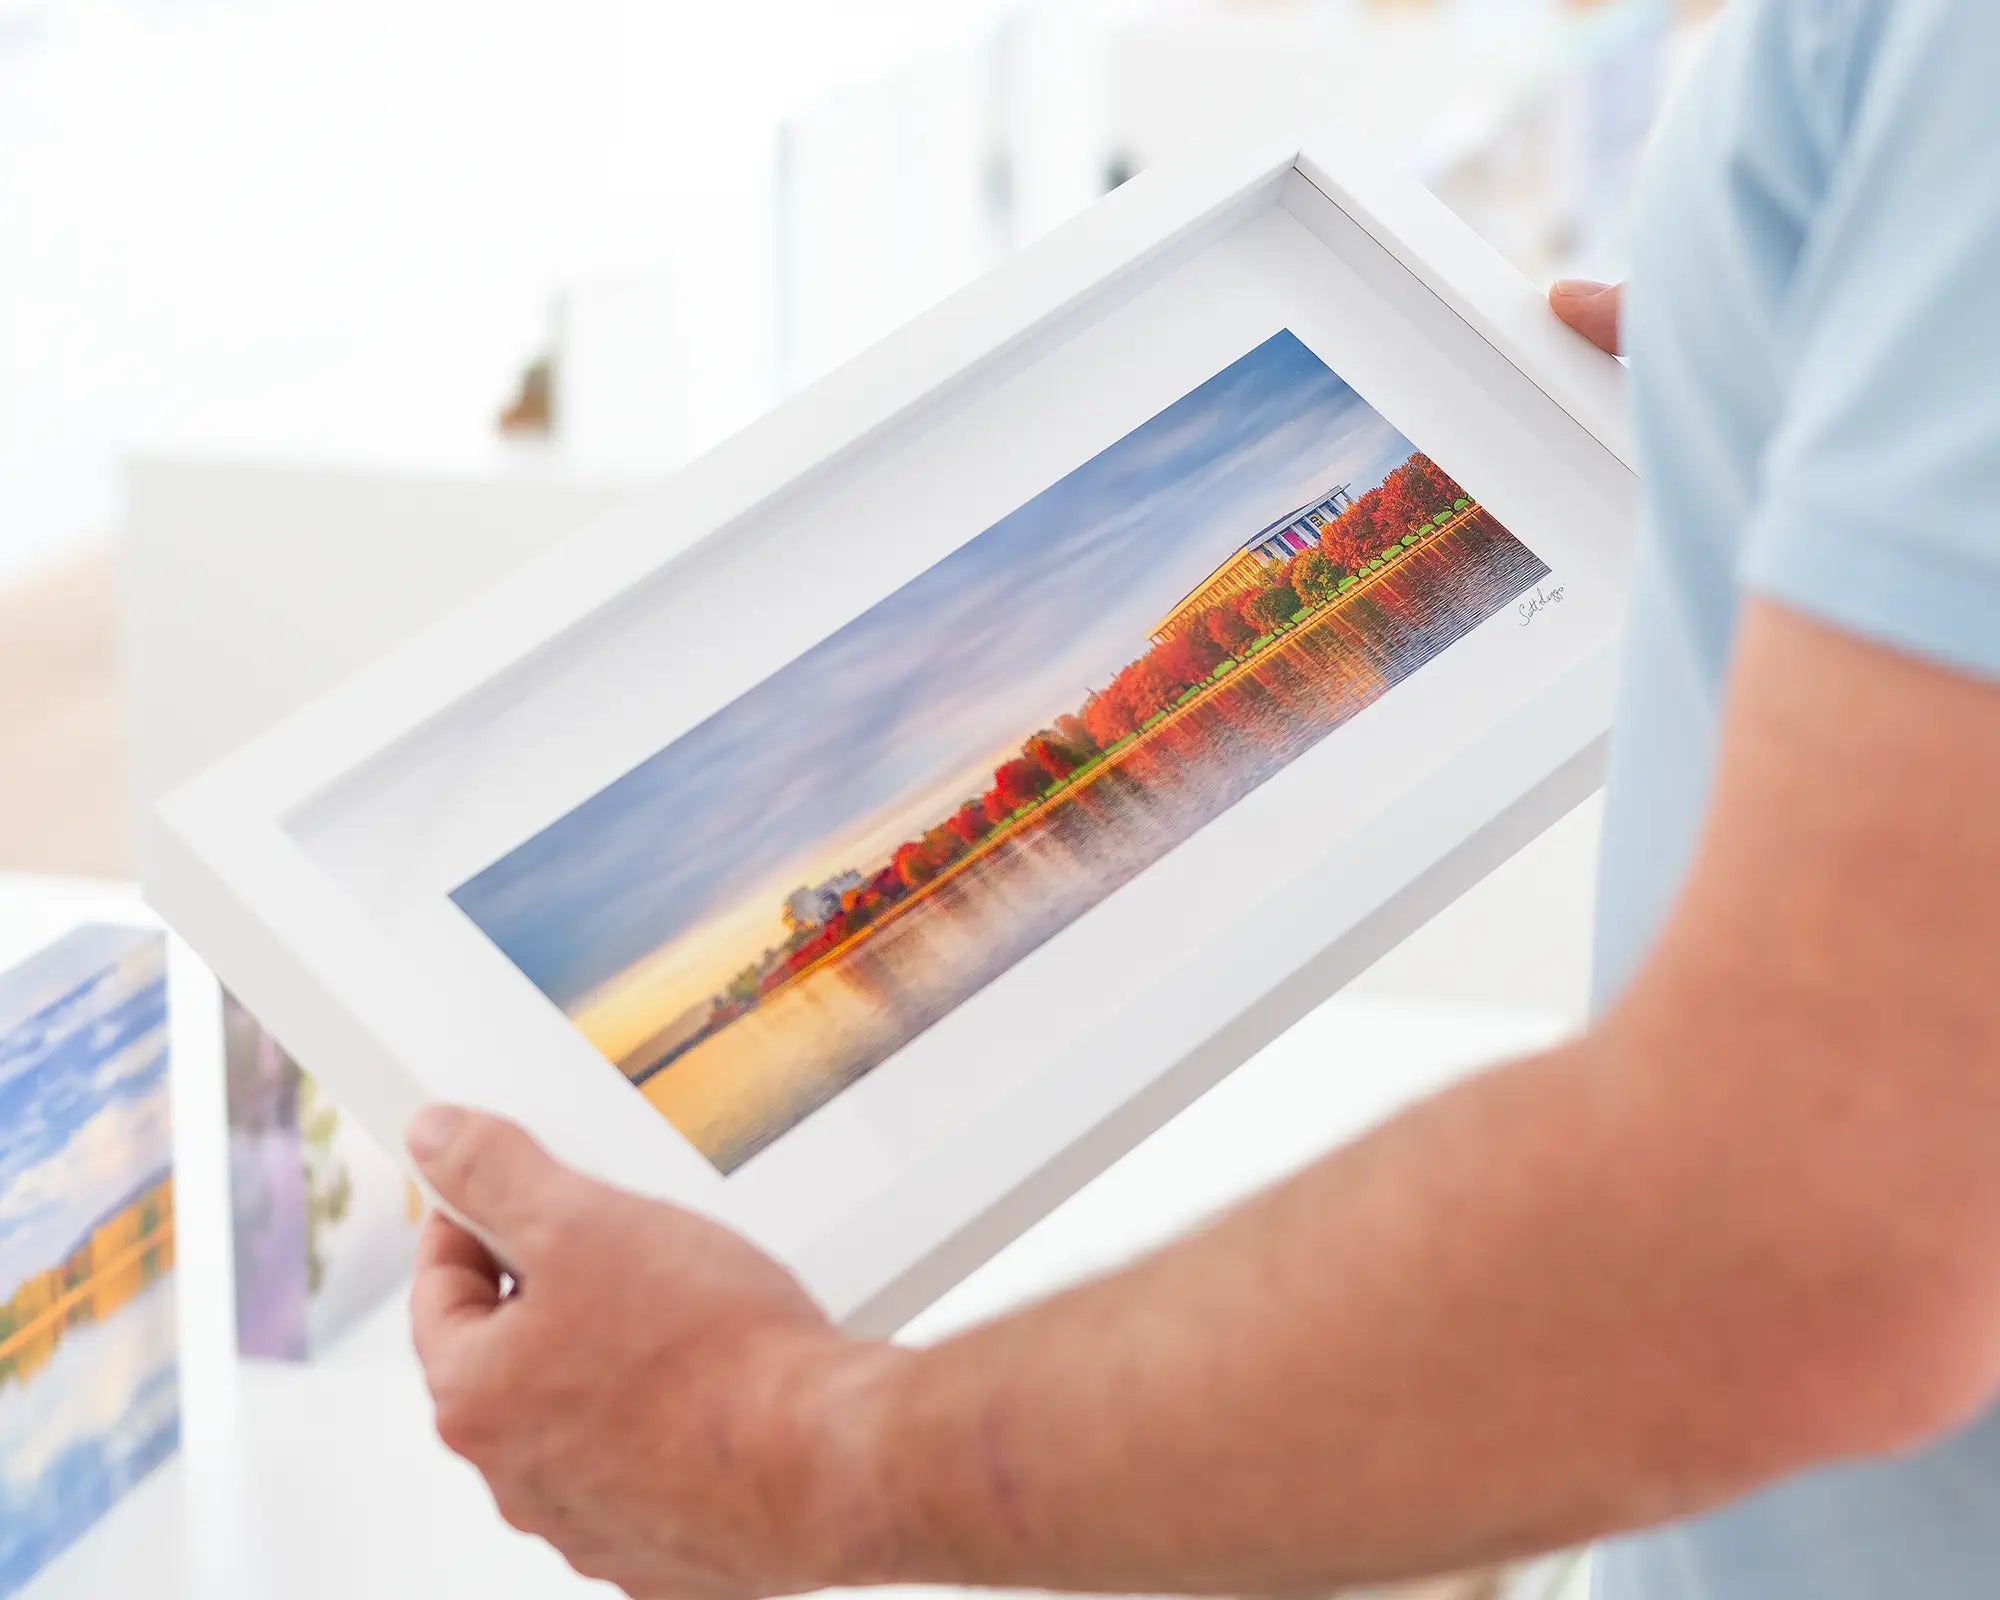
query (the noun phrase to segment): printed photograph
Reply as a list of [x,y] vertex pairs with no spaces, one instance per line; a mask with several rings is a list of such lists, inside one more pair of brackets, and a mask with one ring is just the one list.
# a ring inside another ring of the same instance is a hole
[[245,1356],[299,1362],[322,1352],[377,1305],[400,1292],[412,1267],[423,1214],[420,1197],[398,1160],[353,1123],[241,1003],[225,993],[223,1007],[238,1348]]
[[179,1444],[178,1341],[171,1278],[175,1256],[164,938],[153,931],[94,926],[77,930],[0,978],[0,1596],[12,1594],[86,1531]]
[[1287,330],[1260,345],[454,891],[453,901],[671,1124],[724,1173],[735,1170],[1069,924],[1548,575],[1550,569]]

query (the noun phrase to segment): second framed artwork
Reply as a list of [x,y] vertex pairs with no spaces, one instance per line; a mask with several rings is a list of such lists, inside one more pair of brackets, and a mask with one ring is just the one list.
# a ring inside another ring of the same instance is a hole
[[235,991],[310,1057],[332,1093],[385,1140],[428,1098],[480,1103],[523,1121],[568,1161],[723,1219],[781,1256],[852,1326],[893,1326],[1585,796],[1596,783],[1636,500],[1616,366],[1553,324],[1539,295],[1410,181],[1345,150],[1149,173],[987,280],[267,735],[169,802],[146,863],[151,893]]

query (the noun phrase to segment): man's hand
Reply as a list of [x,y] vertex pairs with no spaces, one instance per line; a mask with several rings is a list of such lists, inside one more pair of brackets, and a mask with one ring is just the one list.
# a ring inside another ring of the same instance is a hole
[[1623,286],[1608,285],[1590,280],[1571,279],[1558,282],[1550,290],[1550,303],[1557,316],[1576,331],[1610,354],[1617,355],[1622,352],[1621,325]]
[[791,1275],[731,1232],[694,1215],[592,1182],[561,1166],[516,1126],[471,1112],[433,1107],[412,1124],[409,1151],[436,1192],[495,1239],[520,1281],[510,1294],[491,1255],[464,1230],[436,1215],[426,1225],[412,1297],[413,1329],[445,1442],[483,1473],[506,1520],[551,1542],[581,1574],[611,1581],[633,1596],[762,1597],[869,1575],[871,1534],[862,1482],[838,1419],[843,1400],[896,1352],[843,1339]]

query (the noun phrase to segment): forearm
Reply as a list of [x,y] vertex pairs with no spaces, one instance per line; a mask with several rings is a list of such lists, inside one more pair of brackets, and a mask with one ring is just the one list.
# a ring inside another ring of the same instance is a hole
[[[1774,1129],[1746,1127],[1719,1142],[1689,1136],[1687,1096],[1656,1103],[1646,1074],[1619,1069],[1603,1037],[1496,1071],[1429,1102],[1197,1235],[1127,1271],[940,1346],[887,1361],[857,1405],[879,1504],[893,1519],[872,1578],[1131,1590],[1276,1590],[1435,1571],[1564,1543],[1692,1510],[1846,1445],[1825,1388],[1850,1383],[1873,1328],[1840,1329],[1870,1288],[1834,1263],[1786,1253],[1790,1216],[1745,1214],[1743,1179]],[[1803,1361],[1792,1334],[1815,1325],[1821,1360]]]
[[1442,1569],[1529,1547],[1543,1547],[1668,1508],[1670,1463],[1635,1437],[1638,1347],[1607,1361],[1606,1312],[1640,1323],[1629,1208],[1602,1192],[1604,1143],[1614,1114],[1594,1087],[1586,1049],[1521,1062],[1432,1101],[1204,1231],[1127,1271],[887,1368],[873,1404],[888,1505],[899,1507],[898,1577],[1109,1589],[1271,1590]]

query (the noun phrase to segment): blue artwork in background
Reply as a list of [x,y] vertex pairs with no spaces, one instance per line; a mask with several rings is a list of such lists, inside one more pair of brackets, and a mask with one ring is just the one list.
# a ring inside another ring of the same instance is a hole
[[177,1343],[172,1280],[174,1241],[164,940],[145,930],[86,926],[0,977],[0,1596],[13,1594],[178,1447],[180,1424]]

